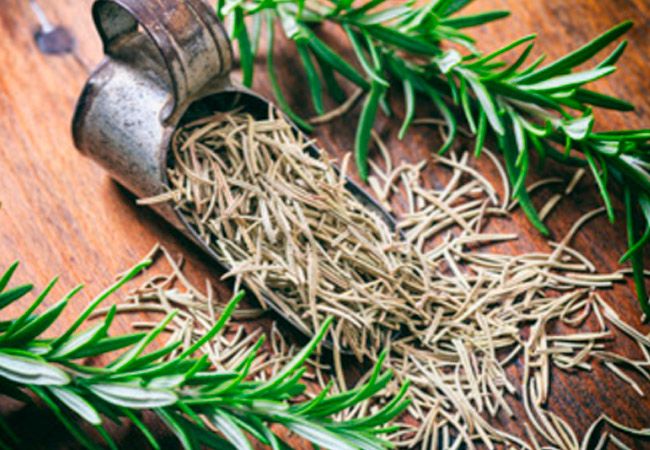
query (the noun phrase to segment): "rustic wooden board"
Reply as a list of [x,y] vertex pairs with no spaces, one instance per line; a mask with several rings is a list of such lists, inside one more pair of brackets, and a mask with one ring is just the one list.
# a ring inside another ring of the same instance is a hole
[[[59,326],[64,327],[84,306],[85,301],[113,280],[115,274],[131,266],[159,240],[176,254],[184,253],[195,278],[211,276],[216,280],[215,273],[194,247],[148,210],[134,206],[132,197],[108,178],[101,168],[75,152],[69,130],[74,103],[87,77],[87,70],[101,59],[101,48],[90,19],[90,0],[62,0],[41,3],[52,22],[68,26],[78,41],[76,56],[46,56],[38,52],[32,36],[38,25],[26,0],[4,0],[0,12],[0,221],[0,268],[19,258],[23,263],[15,280],[44,286],[54,274],[62,277],[51,298],[51,303],[79,281],[87,285],[86,293],[79,296]],[[637,25],[629,34],[630,46],[615,75],[597,84],[606,92],[620,96],[637,103],[637,112],[628,114],[598,114],[602,127],[641,127],[650,121],[650,73],[646,62],[650,47],[650,4],[644,0],[575,1],[483,0],[472,6],[473,12],[494,7],[513,10],[513,18],[476,31],[482,49],[490,49],[533,31],[540,34],[540,47],[554,58],[626,18],[636,19]],[[650,400],[637,398],[632,389],[597,365],[592,374],[562,374],[553,377],[551,408],[573,423],[580,435],[601,412],[633,426],[650,426],[644,411],[650,410]],[[574,245],[595,261],[601,271],[614,271],[626,244],[621,221],[613,228],[600,216],[575,240]],[[69,448],[69,442],[51,415],[5,402],[0,407],[32,448]],[[394,136],[399,120],[384,120],[377,129],[390,143],[396,160],[402,158],[414,161],[425,158],[439,142],[434,132],[419,128],[400,144]],[[583,181],[572,198],[564,201],[548,222],[557,240],[580,215],[600,204],[592,181]],[[295,54],[280,51],[276,63],[287,94],[301,112],[308,113],[304,80],[294,69]],[[339,155],[351,148],[354,131],[347,123],[356,118],[355,114],[319,129],[316,134],[325,148]],[[522,240],[505,248],[506,252],[549,248],[520,214],[511,221],[492,224],[495,229],[518,232]],[[629,283],[604,294],[625,319],[640,327],[639,312]],[[256,90],[269,95],[264,62],[258,60]],[[123,445],[137,447],[136,433],[127,429],[121,431]],[[543,175],[556,174],[568,179],[572,174],[550,165]],[[490,164],[481,160],[477,165],[495,181]],[[127,331],[128,320],[121,317],[115,328]],[[535,200],[539,206],[552,192],[544,191]],[[638,449],[649,443],[625,440]],[[444,175],[431,172],[431,183]],[[621,217],[621,204],[616,202],[617,212]],[[512,429],[522,429],[516,420]],[[173,438],[164,442],[174,447]],[[227,288],[220,287],[225,299]]]

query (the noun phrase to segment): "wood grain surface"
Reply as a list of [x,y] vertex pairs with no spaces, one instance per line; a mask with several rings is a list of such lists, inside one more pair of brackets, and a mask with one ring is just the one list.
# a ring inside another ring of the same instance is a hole
[[[58,325],[60,330],[85,306],[85,302],[114,279],[114,275],[133,265],[159,240],[177,255],[184,254],[194,278],[211,277],[218,284],[218,275],[194,247],[147,209],[135,206],[131,196],[107,177],[101,168],[75,151],[71,138],[70,123],[75,102],[91,68],[102,58],[101,47],[90,17],[91,0],[66,0],[42,1],[42,8],[53,23],[66,26],[78,40],[75,55],[56,56],[40,54],[33,38],[38,24],[26,0],[2,0],[0,7],[0,231],[0,269],[17,259],[23,262],[15,282],[33,282],[42,288],[52,276],[60,275],[60,281],[49,301],[53,302],[80,281],[87,286]],[[491,8],[510,9],[513,17],[475,30],[480,49],[493,49],[520,36],[535,32],[539,34],[539,49],[555,58],[624,19],[633,18],[637,24],[627,36],[630,44],[616,74],[597,84],[604,92],[620,96],[637,104],[637,111],[626,115],[597,113],[599,128],[650,126],[650,72],[647,57],[650,52],[650,3],[646,0],[479,0],[469,9],[474,12]],[[630,426],[650,427],[650,399],[640,397],[627,385],[596,364],[592,373],[553,374],[550,408],[569,420],[581,436],[596,417],[605,413]],[[51,414],[0,399],[0,409],[26,440],[25,448],[74,448]],[[604,272],[619,269],[617,261],[625,248],[623,221],[611,227],[604,217],[597,218],[575,239],[574,246],[585,253]],[[414,129],[402,143],[396,140],[400,108],[396,119],[382,119],[376,130],[389,142],[395,159],[422,160],[440,143],[436,133],[421,127]],[[593,180],[584,178],[571,198],[564,200],[548,220],[554,239],[559,239],[580,215],[600,205]],[[295,67],[296,55],[281,46],[276,55],[276,64],[287,96],[299,112],[310,115],[305,81]],[[351,149],[357,112],[315,131],[324,148],[339,155]],[[493,229],[518,232],[522,239],[502,248],[508,252],[549,250],[546,243],[519,213],[511,220],[492,224]],[[642,325],[630,282],[603,294],[621,316],[647,333],[650,327]],[[143,448],[143,443],[129,427],[117,431],[124,448]],[[258,61],[255,89],[268,96],[270,92],[263,59]],[[572,173],[549,164],[541,176],[556,175],[569,179]],[[493,169],[486,160],[475,164],[496,183]],[[535,196],[535,204],[540,205],[554,192],[548,189]],[[322,31],[335,46],[339,40],[334,31],[326,26]],[[650,443],[623,438],[633,448],[650,448]],[[128,330],[129,318],[117,319],[116,330]],[[433,185],[444,175],[433,170],[429,180]],[[633,376],[649,394],[650,383]],[[521,431],[522,424],[515,421],[510,425],[515,433]],[[174,438],[166,437],[165,444],[175,448]],[[617,215],[622,218],[621,202],[616,201]],[[224,299],[229,295],[227,287],[219,287]],[[625,352],[628,342],[621,339],[619,344]]]

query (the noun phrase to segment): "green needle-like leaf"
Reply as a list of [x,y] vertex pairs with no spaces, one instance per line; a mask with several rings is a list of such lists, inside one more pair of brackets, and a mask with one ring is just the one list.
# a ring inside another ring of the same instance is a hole
[[305,131],[310,131],[314,128],[291,109],[284,95],[277,79],[274,63],[273,47],[274,39],[274,22],[270,14],[267,18],[268,40],[267,62],[268,74],[275,97],[280,107],[289,117],[292,120]]
[[363,181],[367,181],[369,173],[368,156],[371,134],[377,113],[379,103],[383,90],[382,86],[378,83],[373,81],[370,92],[367,97],[363,106],[355,139],[355,154],[356,162],[360,177]]
[[244,16],[241,8],[236,8],[234,16],[235,18],[235,39],[237,40],[239,48],[240,63],[243,74],[243,85],[250,88],[252,85],[254,73],[254,55],[246,26],[244,22]]
[[586,149],[585,152],[585,156],[588,162],[590,168],[598,186],[600,193],[606,208],[608,218],[610,223],[614,223],[615,219],[613,206],[607,188],[607,184],[602,172],[597,165],[593,155],[590,150]]
[[19,384],[54,386],[61,386],[66,384],[71,380],[67,373],[57,367],[35,358],[29,358],[22,356],[13,355],[0,350],[0,376]]
[[54,387],[50,387],[49,390],[55,397],[85,420],[93,425],[100,425],[102,421],[100,416],[96,409],[85,399],[70,389]]
[[[650,317],[650,304],[647,291],[645,284],[645,279],[643,269],[643,255],[641,251],[636,251],[631,254],[629,258],[632,265],[634,281],[638,298],[642,311],[646,317]],[[632,246],[636,242],[637,236],[637,226],[634,215],[634,195],[630,188],[626,186],[624,193],[628,241],[628,245]]]
[[[145,261],[135,266],[123,276],[115,283],[103,292],[91,302],[79,316],[70,328],[52,343],[53,348],[57,347],[67,340],[88,318],[97,307],[107,298],[147,267],[152,263],[149,261]],[[79,288],[77,288],[70,293],[67,298],[69,298],[77,292]]]
[[565,73],[571,69],[587,61],[602,50],[611,43],[627,32],[634,24],[630,21],[625,21],[607,31],[595,39],[576,50],[548,65],[528,75],[518,79],[518,83],[535,83]]
[[322,97],[322,89],[319,77],[308,50],[308,46],[303,42],[297,42],[296,45],[300,57],[306,72],[314,109],[318,115],[325,113],[324,112]]
[[220,410],[216,410],[212,417],[212,422],[217,429],[238,449],[243,450],[252,450],[253,448],[250,442],[243,431],[235,422],[230,415],[225,412]]
[[413,120],[415,112],[415,91],[413,85],[411,81],[407,79],[403,80],[405,104],[405,115],[398,136],[399,140],[403,140],[408,129]]
[[447,26],[459,29],[477,26],[490,22],[502,19],[510,15],[510,11],[489,11],[489,12],[463,16],[450,17],[442,20],[441,23]]

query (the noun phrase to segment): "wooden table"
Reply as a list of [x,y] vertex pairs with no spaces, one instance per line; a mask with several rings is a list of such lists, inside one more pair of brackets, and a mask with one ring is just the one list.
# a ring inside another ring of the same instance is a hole
[[[134,205],[133,198],[108,178],[102,169],[75,151],[70,134],[71,113],[90,68],[101,59],[101,48],[90,18],[90,0],[61,0],[41,3],[50,21],[66,26],[77,38],[76,56],[46,56],[38,51],[33,36],[38,24],[26,0],[3,0],[0,15],[0,257],[1,269],[18,258],[23,263],[16,277],[16,282],[33,282],[42,288],[54,274],[62,276],[49,301],[53,302],[79,281],[87,286],[59,325],[59,330],[83,308],[86,300],[113,280],[115,274],[133,265],[157,241],[188,257],[190,269],[196,277],[216,276],[196,249],[148,210]],[[474,31],[483,49],[491,49],[531,32],[539,33],[539,47],[555,58],[625,18],[636,19],[637,25],[629,34],[630,45],[617,74],[597,84],[604,91],[636,102],[637,111],[626,115],[598,113],[599,123],[606,128],[647,126],[650,121],[650,73],[645,59],[650,52],[650,3],[644,0],[547,0],[481,0],[471,7],[471,11],[493,8],[511,9],[514,17]],[[631,426],[650,426],[650,400],[637,398],[631,388],[596,365],[593,374],[562,374],[553,378],[551,408],[570,420],[581,435],[598,415],[604,412]],[[574,245],[595,261],[601,271],[617,270],[617,260],[626,247],[622,221],[612,228],[602,216],[576,238]],[[68,448],[69,440],[49,413],[6,403],[0,405],[30,447]],[[600,204],[592,180],[582,182],[575,193],[548,221],[555,237],[561,236],[580,215]],[[377,129],[388,138],[396,158],[425,159],[436,143],[434,134],[422,129],[414,130],[402,144],[394,139],[399,119],[384,120]],[[317,129],[316,135],[327,149],[339,154],[351,148],[354,128],[344,125],[351,117]],[[277,53],[277,63],[289,99],[302,106],[304,80],[293,67],[294,55],[290,51]],[[639,327],[639,310],[629,283],[604,293],[620,315]],[[514,251],[549,248],[521,215],[516,215],[511,223],[500,228],[517,231],[523,238],[510,249]],[[255,88],[267,96],[270,92],[264,69],[264,62],[260,60]],[[122,444],[134,447],[130,431],[122,433]],[[551,166],[545,171],[569,178],[570,173]],[[128,330],[128,320],[122,317],[115,326],[116,330]],[[551,195],[549,191],[535,197],[538,205]],[[627,441],[637,449],[649,443]],[[617,215],[622,218],[621,202],[616,201]],[[650,384],[637,379],[648,392]],[[220,288],[224,297],[228,295],[227,288]]]

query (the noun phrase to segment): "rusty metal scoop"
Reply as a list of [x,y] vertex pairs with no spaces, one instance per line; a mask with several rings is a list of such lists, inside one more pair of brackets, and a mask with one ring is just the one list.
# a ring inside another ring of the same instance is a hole
[[[171,137],[176,129],[191,116],[239,107],[259,118],[266,117],[270,102],[250,91],[232,84],[229,77],[232,66],[232,49],[226,33],[214,12],[201,0],[96,0],[93,6],[93,17],[104,46],[105,58],[91,75],[79,99],[73,121],[74,142],[79,151],[98,162],[119,182],[139,198],[148,198],[162,193],[166,190]],[[223,269],[228,270],[172,205],[163,203],[152,206],[156,212],[193,241]],[[394,218],[349,179],[346,186],[363,204],[377,213],[394,229]],[[279,309],[269,298],[261,298],[265,303],[282,315]],[[309,150],[313,157],[318,154],[316,147]]]

